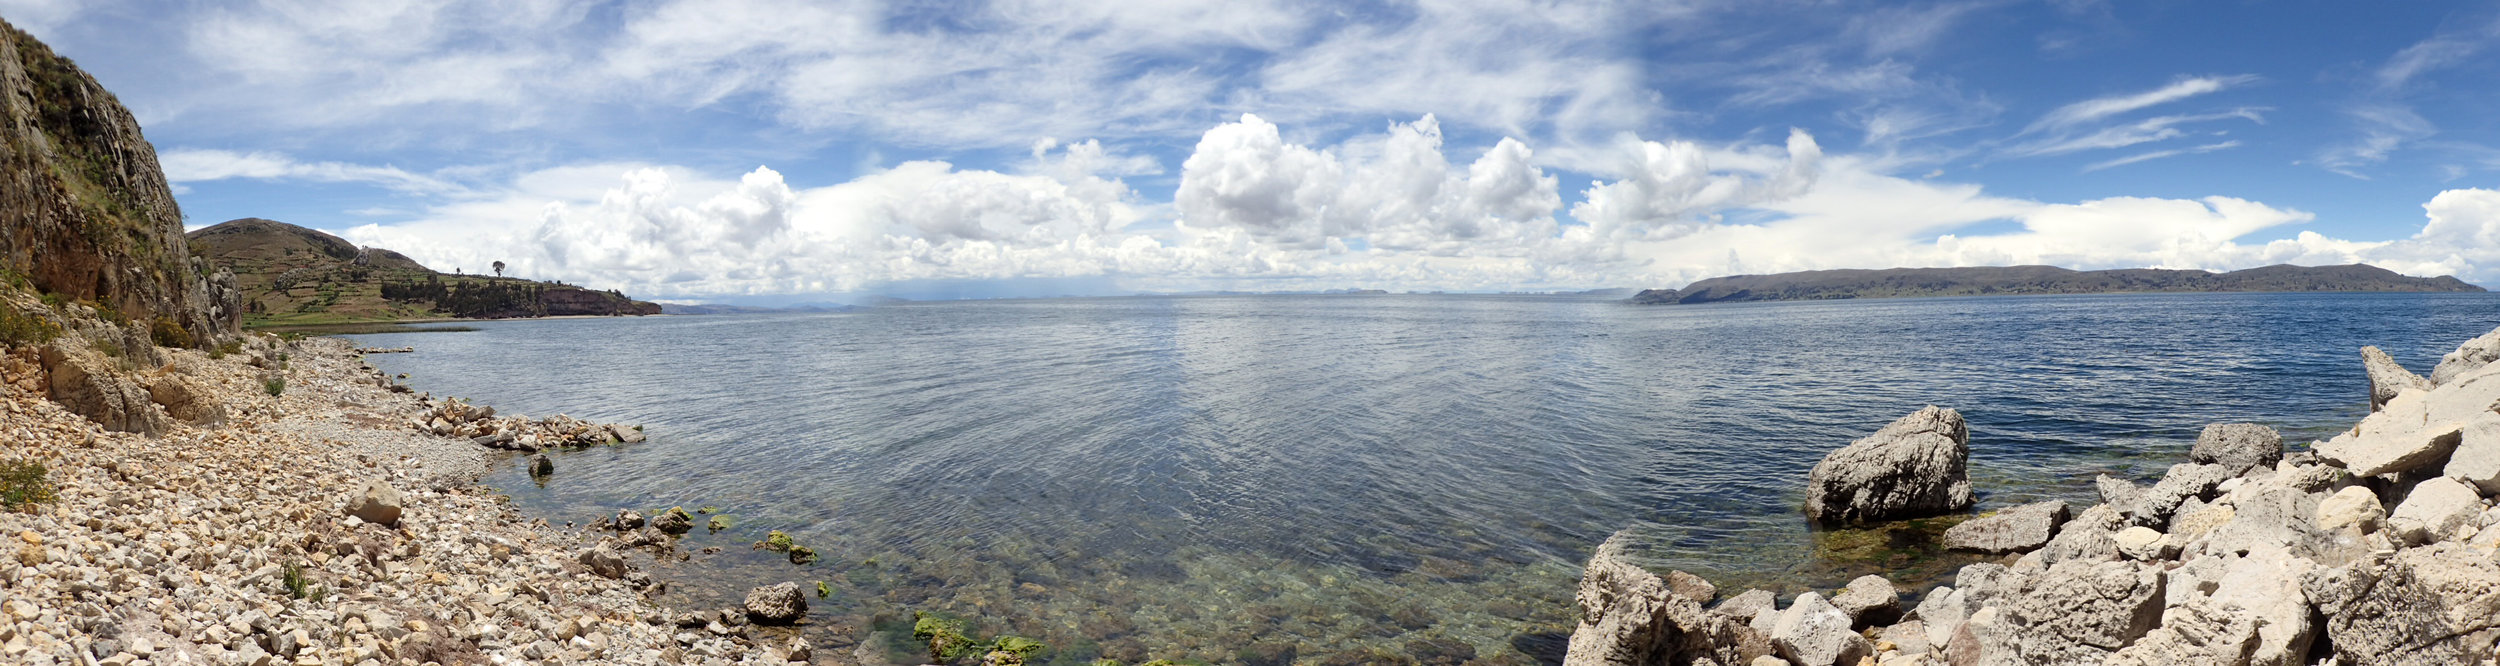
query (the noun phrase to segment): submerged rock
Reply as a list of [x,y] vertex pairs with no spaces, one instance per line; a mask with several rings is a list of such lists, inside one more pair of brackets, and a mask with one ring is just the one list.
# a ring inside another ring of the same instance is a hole
[[1875,433],[1829,454],[1809,473],[1805,511],[1809,518],[1825,524],[1857,524],[1950,512],[1968,508],[1974,502],[1967,473],[1968,435],[1964,419],[1954,410],[1929,406],[1891,423]]
[[1948,548],[1993,553],[2003,553],[2034,550],[2047,544],[2058,528],[2069,519],[2069,507],[2065,501],[2053,500],[2006,508],[1994,514],[1961,523],[1946,531],[1941,537]]

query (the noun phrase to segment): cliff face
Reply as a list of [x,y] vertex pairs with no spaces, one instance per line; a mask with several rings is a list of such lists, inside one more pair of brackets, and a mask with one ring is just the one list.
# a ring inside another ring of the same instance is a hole
[[212,272],[206,259],[192,256],[184,238],[180,214],[155,155],[134,117],[92,78],[27,34],[0,20],[0,267],[27,276],[38,289],[106,306],[136,320],[172,319],[204,345],[236,333],[240,309],[231,274]]

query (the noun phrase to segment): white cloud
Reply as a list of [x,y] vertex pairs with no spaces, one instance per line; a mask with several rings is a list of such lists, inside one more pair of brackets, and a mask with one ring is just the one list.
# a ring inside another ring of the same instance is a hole
[[168,181],[176,184],[233,179],[290,180],[338,183],[351,182],[373,184],[397,191],[420,194],[448,194],[464,190],[461,186],[438,178],[412,173],[395,167],[359,165],[337,162],[299,162],[286,155],[270,152],[243,153],[223,150],[179,149],[162,152],[158,158]]
[[2039,131],[2091,123],[2121,114],[2223,90],[2255,81],[2257,77],[2250,75],[2186,77],[2157,89],[2136,93],[2101,97],[2068,104],[2045,115],[2031,126],[2030,131]]
[[19,28],[39,37],[77,17],[94,0],[0,0],[0,16]]
[[[1594,185],[1572,220],[1559,220],[1558,178],[1539,169],[1526,142],[1504,138],[1466,164],[1451,162],[1439,125],[1431,115],[1327,146],[1300,145],[1263,117],[1247,115],[1207,130],[1187,161],[1172,205],[1144,202],[1116,174],[1148,167],[1106,152],[1095,142],[1038,145],[1034,161],[1014,172],[964,169],[942,162],[907,162],[834,185],[796,189],[769,167],[726,179],[678,168],[630,164],[585,165],[527,173],[496,193],[437,207],[418,223],[345,229],[351,241],[401,250],[434,266],[474,268],[505,260],[515,274],[572,281],[654,297],[873,291],[883,284],[928,279],[1105,278],[1131,289],[1555,289],[1606,286],[1674,286],[1719,274],[1857,267],[2049,264],[2081,268],[2156,267],[2228,270],[2284,262],[2311,264],[2367,262],[2414,274],[2454,273],[2469,279],[2500,278],[2500,192],[2454,189],[2427,204],[2428,222],[2413,238],[2390,242],[2348,241],[2304,231],[2263,241],[2312,220],[2310,213],[2232,197],[2189,199],[2113,197],[2062,204],[1992,196],[1977,185],[1888,176],[1883,157],[1827,154],[1806,132],[1793,131],[1783,145],[1704,146],[1690,142],[1628,139],[1617,146],[1621,176]],[[1967,229],[2006,222],[2018,229],[1972,235]]]
[[2182,155],[2207,153],[2239,147],[2241,143],[2237,139],[2187,148],[2153,151],[2109,160],[2088,165],[2081,170],[2085,172],[2097,171],[2132,164]]

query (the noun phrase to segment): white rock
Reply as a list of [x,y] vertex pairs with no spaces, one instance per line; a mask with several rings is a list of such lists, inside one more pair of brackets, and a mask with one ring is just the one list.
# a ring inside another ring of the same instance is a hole
[[2420,482],[2386,520],[2396,537],[2406,543],[2418,544],[2442,538],[2471,523],[2485,508],[2475,487],[2463,480],[2441,477]]
[[2321,531],[2333,531],[2349,527],[2366,534],[2378,530],[2386,518],[2386,513],[2378,497],[2367,488],[2360,486],[2349,486],[2332,494],[2318,503],[2314,525]]
[[1802,666],[1831,666],[1835,664],[1856,664],[1861,657],[1873,656],[1872,644],[1851,628],[1851,619],[1838,608],[1831,605],[1818,594],[1810,592],[1799,596],[1789,608],[1781,612],[1771,634],[1772,643],[1783,657]]
[[2448,463],[2441,473],[2445,476],[2459,478],[2472,484],[2484,495],[2500,494],[2500,414],[2483,414],[2468,422]]
[[2143,560],[2151,560],[2162,559],[2175,549],[2164,534],[2148,527],[2134,526],[2120,531],[2111,537],[2116,543],[2121,554],[2134,559]]

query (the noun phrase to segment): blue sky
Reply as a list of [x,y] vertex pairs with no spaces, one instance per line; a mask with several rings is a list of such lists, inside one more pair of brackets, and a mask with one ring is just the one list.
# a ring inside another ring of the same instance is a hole
[[1067,284],[1104,292],[1362,287],[1493,291],[1672,286],[1717,274],[1827,268],[2019,264],[2234,269],[2277,263],[2369,263],[2408,273],[2500,282],[2500,15],[2494,3],[2176,2],[1178,2],[143,2],[112,0],[0,0],[0,15],[75,59],[139,114],[194,226],[253,215],[318,227],[449,270],[504,260],[518,273],[686,301],[889,291],[933,283],[1015,294]]

